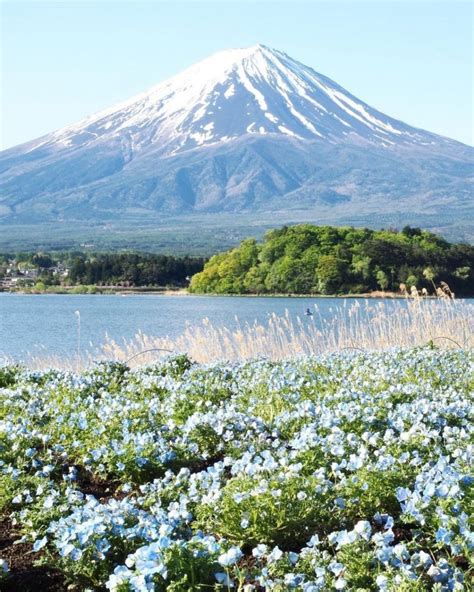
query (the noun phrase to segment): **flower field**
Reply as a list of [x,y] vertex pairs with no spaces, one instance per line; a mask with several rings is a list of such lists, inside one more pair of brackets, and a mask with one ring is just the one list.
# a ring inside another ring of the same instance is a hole
[[472,467],[473,439],[472,406],[474,356],[467,350],[425,347],[372,353],[347,352],[287,361],[254,360],[205,366],[191,363],[186,356],[173,356],[158,364],[131,370],[121,363],[102,363],[79,374],[55,370],[34,372],[15,366],[0,367],[0,504],[1,508],[0,589],[5,590],[203,591],[377,591],[384,592],[459,591],[472,589],[474,534],[472,530],[473,488]]

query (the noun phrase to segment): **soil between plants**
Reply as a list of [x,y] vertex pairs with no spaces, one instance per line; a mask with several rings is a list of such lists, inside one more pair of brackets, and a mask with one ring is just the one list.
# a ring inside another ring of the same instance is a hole
[[36,566],[35,562],[41,557],[41,552],[33,553],[31,543],[14,543],[22,537],[8,517],[1,517],[0,522],[0,557],[8,563],[10,571],[5,580],[0,583],[0,591],[5,592],[63,592],[67,589],[67,585],[61,573],[45,566]]

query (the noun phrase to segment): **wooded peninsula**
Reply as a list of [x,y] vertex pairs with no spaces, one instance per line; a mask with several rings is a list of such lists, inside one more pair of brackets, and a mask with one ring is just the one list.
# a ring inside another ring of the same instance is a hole
[[379,290],[395,292],[415,288],[428,294],[436,293],[436,286],[446,285],[458,296],[474,295],[474,247],[467,244],[451,244],[441,237],[418,228],[405,227],[402,231],[360,229],[348,227],[316,226],[305,224],[285,227],[267,232],[261,244],[252,238],[244,240],[238,247],[214,256],[206,263],[203,271],[193,276],[190,286],[190,292],[202,294],[316,294],[327,295],[368,293]]

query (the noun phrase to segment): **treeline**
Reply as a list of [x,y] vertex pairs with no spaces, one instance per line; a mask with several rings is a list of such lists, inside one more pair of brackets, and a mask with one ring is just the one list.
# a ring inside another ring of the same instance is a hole
[[80,255],[73,258],[68,271],[68,276],[73,284],[79,284],[144,286],[187,286],[187,278],[202,270],[205,260],[201,258],[186,257],[176,257],[163,255],[143,254],[98,254],[94,256]]
[[243,241],[238,247],[214,256],[206,263],[204,270],[193,277],[189,290],[195,293],[242,294],[266,294],[317,293],[321,294],[364,293],[379,290],[399,291],[401,283],[408,288],[426,289],[430,293],[435,292],[435,286],[445,281],[457,296],[474,295],[474,247],[467,244],[451,244],[440,237],[418,228],[405,227],[402,231],[358,229],[349,227],[314,226],[305,224],[269,231],[261,244],[250,238]]
[[205,259],[187,256],[179,257],[141,253],[113,253],[53,252],[51,253],[32,253],[0,254],[0,276],[11,275],[9,276],[22,275],[29,278],[34,277],[36,281],[47,287],[52,286],[96,285],[101,286],[186,286],[190,277],[203,269]]

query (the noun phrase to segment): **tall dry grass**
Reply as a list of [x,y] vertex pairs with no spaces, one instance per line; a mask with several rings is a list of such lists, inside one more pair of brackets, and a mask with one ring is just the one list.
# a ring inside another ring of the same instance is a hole
[[444,348],[457,347],[468,348],[473,346],[474,324],[474,306],[466,302],[445,298],[428,300],[416,296],[402,301],[384,301],[376,303],[367,300],[344,304],[334,309],[331,317],[323,316],[316,305],[313,316],[293,319],[287,314],[282,317],[272,314],[266,323],[240,324],[236,318],[237,327],[232,329],[212,324],[207,318],[200,325],[188,327],[178,338],[149,336],[139,332],[132,340],[117,341],[110,338],[96,351],[83,352],[80,357],[73,355],[69,358],[45,357],[32,357],[27,361],[30,367],[36,369],[51,367],[79,370],[89,365],[95,360],[109,360],[127,362],[131,367],[152,363],[170,352],[187,353],[195,362],[206,363],[221,360],[235,361],[261,356],[277,360],[308,354],[318,354],[347,349],[376,350],[424,345],[432,341],[438,346]]

